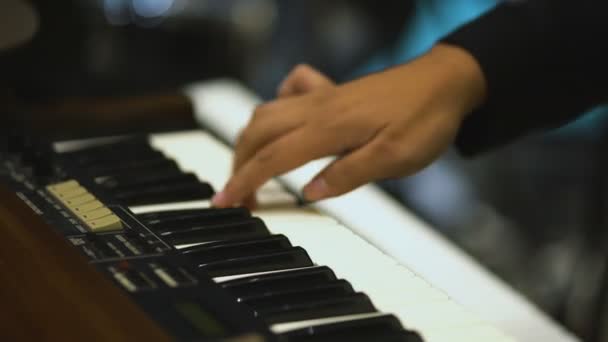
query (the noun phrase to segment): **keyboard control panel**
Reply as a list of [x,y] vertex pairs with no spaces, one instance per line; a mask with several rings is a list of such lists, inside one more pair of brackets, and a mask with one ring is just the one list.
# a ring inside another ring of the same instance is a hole
[[[348,279],[339,278],[330,267],[316,262],[302,246],[293,243],[288,236],[270,231],[265,221],[245,208],[216,209],[206,205],[187,205],[208,203],[215,191],[214,186],[198,175],[182,169],[177,162],[152,146],[145,135],[81,141],[69,149],[58,150],[50,143],[22,137],[2,147],[0,177],[32,210],[66,238],[66,242],[87,258],[89,263],[121,289],[176,340],[222,339],[253,332],[268,340],[291,341],[423,341],[419,334],[404,327],[396,317],[377,308],[372,298],[352,286]],[[294,328],[278,329],[295,323]]]

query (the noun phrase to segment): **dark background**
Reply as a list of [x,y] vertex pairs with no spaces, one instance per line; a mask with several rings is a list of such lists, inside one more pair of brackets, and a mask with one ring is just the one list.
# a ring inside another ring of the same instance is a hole
[[[156,98],[175,93],[187,83],[220,77],[232,77],[242,81],[266,99],[272,98],[278,83],[295,64],[307,62],[339,81],[347,80],[373,56],[394,46],[415,13],[413,0],[385,0],[380,3],[362,0],[296,0],[284,1],[262,0],[38,0],[31,2],[38,12],[39,31],[31,41],[13,49],[0,51],[0,109],[3,116],[18,116],[26,112],[32,117],[51,119],[63,108],[72,111],[72,118],[86,120],[99,113],[99,103],[150,96]],[[533,137],[471,160],[463,160],[456,151],[451,151],[425,171],[409,179],[383,182],[382,186],[398,199],[569,328],[586,338],[602,324],[601,279],[605,270],[606,134],[601,114],[559,131]],[[112,115],[119,109],[107,109],[103,115]]]

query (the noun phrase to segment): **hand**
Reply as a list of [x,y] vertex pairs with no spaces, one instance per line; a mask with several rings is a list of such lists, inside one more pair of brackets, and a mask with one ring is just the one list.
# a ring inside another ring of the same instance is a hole
[[373,180],[409,175],[423,168],[436,158],[451,144],[465,115],[483,100],[485,89],[483,75],[476,61],[465,51],[457,47],[438,45],[425,55],[410,63],[338,86],[314,70],[304,67],[295,70],[280,88],[279,99],[259,106],[237,142],[234,172],[225,189],[214,197],[213,204],[219,208],[243,203],[248,204],[252,194],[269,179],[298,167],[312,160],[331,155],[340,157],[317,175],[304,189],[305,199],[313,201],[343,194]]
[[[302,95],[315,90],[334,87],[335,83],[330,79],[318,71],[305,64],[301,64],[294,68],[287,76],[279,86],[277,90],[277,98],[285,98],[298,95]],[[251,155],[250,146],[243,144],[242,133],[237,141],[235,149],[235,156],[233,166],[233,173],[240,169],[243,164]],[[249,194],[241,201],[244,206],[254,209],[257,205],[255,194]]]
[[301,64],[294,68],[288,75],[278,88],[277,93],[277,98],[284,98],[297,95],[303,95],[312,91],[332,88],[336,85],[333,81],[318,71],[305,64]]

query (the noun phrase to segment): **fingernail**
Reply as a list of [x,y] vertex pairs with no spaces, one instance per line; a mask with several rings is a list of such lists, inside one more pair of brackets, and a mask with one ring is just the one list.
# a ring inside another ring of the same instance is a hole
[[317,178],[312,181],[307,185],[305,186],[304,191],[304,197],[309,201],[316,201],[322,199],[328,195],[328,186],[324,178]]
[[212,197],[211,202],[214,207],[224,207],[228,205],[227,201],[227,197],[224,191],[217,193]]

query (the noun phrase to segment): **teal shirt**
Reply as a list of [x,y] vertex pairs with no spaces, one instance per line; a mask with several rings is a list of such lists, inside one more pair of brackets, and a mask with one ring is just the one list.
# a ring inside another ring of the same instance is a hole
[[355,74],[363,74],[381,70],[389,66],[406,62],[422,54],[432,47],[438,40],[459,26],[471,21],[492,8],[497,4],[499,0],[416,0],[413,16],[403,30],[399,41],[392,47],[376,56]]
[[[496,6],[501,0],[416,0],[414,13],[401,33],[401,37],[395,45],[375,56],[366,65],[355,72],[355,76],[361,75],[381,70],[390,66],[406,62],[426,52],[440,39],[458,27],[478,17]],[[584,135],[592,138],[598,131],[599,121],[608,119],[608,106],[601,106],[591,111],[572,123],[551,133],[561,135]]]

